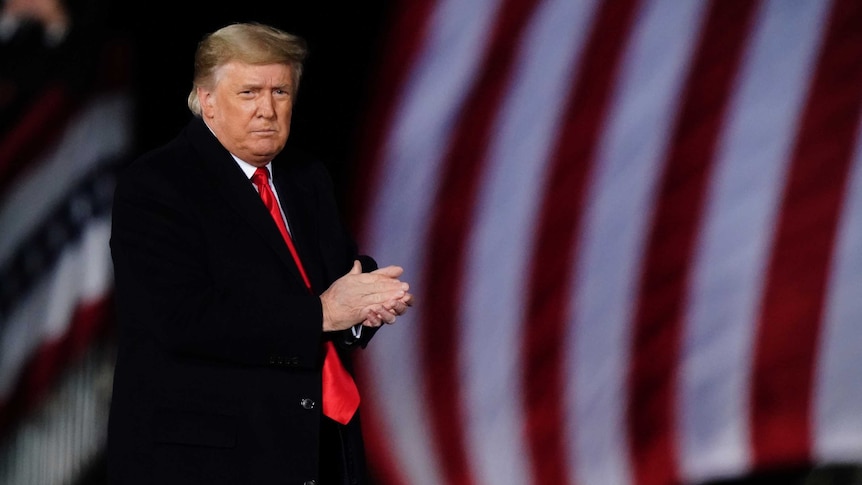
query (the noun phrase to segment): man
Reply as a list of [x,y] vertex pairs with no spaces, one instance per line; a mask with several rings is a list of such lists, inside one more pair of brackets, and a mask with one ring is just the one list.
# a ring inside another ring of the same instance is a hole
[[175,139],[131,164],[116,188],[111,241],[120,329],[108,441],[108,477],[112,484],[364,484],[364,459],[358,412],[348,403],[346,417],[327,417],[337,400],[323,394],[324,380],[342,366],[350,370],[349,351],[366,345],[380,325],[393,323],[413,302],[407,284],[399,280],[403,269],[394,265],[378,269],[373,259],[361,255],[340,221],[329,175],[321,164],[283,153],[306,50],[302,39],[268,26],[250,23],[230,25],[205,37],[196,51],[194,81],[188,104],[195,117]]

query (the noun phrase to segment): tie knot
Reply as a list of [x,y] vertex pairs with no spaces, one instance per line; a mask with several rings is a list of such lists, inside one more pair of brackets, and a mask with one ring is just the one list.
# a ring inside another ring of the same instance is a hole
[[256,185],[260,186],[261,185],[267,185],[268,183],[269,174],[268,170],[264,167],[257,168],[252,177],[252,182]]

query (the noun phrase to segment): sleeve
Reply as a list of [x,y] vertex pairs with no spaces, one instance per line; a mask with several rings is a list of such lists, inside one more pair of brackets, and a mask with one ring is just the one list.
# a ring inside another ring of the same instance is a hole
[[[337,223],[337,235],[332,235],[333,239],[341,240],[344,251],[344,258],[342,270],[335,276],[339,277],[348,271],[354,260],[358,260],[362,267],[362,272],[368,273],[378,269],[378,264],[374,258],[368,255],[360,253],[356,242],[343,223],[336,201],[331,176],[323,164],[313,164],[314,178],[322,184],[318,187],[321,204],[321,218],[333,218]],[[336,333],[332,338],[336,345],[343,349],[365,348],[380,327],[363,327],[360,323],[350,328]]]

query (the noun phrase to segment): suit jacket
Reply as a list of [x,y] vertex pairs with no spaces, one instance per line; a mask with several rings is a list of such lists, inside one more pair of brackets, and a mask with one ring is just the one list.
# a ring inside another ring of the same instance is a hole
[[[317,480],[321,421],[321,374],[323,338],[334,339],[345,365],[350,369],[349,350],[365,346],[375,331],[363,327],[361,340],[354,339],[350,331],[322,333],[322,309],[318,295],[349,270],[358,252],[340,219],[329,176],[323,165],[282,153],[273,162],[273,181],[315,294],[309,293],[275,224],[246,175],[200,119],[195,117],[173,141],[133,162],[125,171],[115,190],[111,241],[119,324],[118,349],[108,435],[108,471],[110,483],[173,484],[302,484]],[[364,460],[358,415],[340,431],[349,451],[348,466],[361,477]],[[371,258],[362,257],[366,272],[377,266]]]

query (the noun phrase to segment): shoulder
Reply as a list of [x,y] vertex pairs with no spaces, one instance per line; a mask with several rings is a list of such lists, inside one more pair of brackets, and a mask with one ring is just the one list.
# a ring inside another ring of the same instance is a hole
[[149,148],[142,152],[128,165],[121,171],[121,181],[133,181],[148,177],[169,178],[180,178],[183,171],[190,169],[201,156],[194,147],[193,138],[200,136],[193,127],[195,122],[190,122],[188,126],[175,135],[172,139],[159,146]]
[[273,161],[274,165],[280,169],[293,174],[316,175],[326,175],[328,172],[325,164],[319,157],[308,151],[288,144],[282,153]]
[[326,164],[318,157],[307,151],[288,146],[273,162],[273,165],[275,177],[279,177],[292,183],[306,186],[310,185],[319,187],[330,188],[332,183],[331,174]]
[[181,132],[171,140],[161,146],[155,147],[141,153],[127,165],[120,170],[115,190],[118,194],[149,193],[167,192],[173,190],[182,183],[183,173],[188,173],[189,167],[195,164],[194,160],[199,158],[185,136],[185,132]]
[[169,144],[151,150],[140,155],[135,159],[120,172],[117,184],[117,190],[122,191],[149,185],[161,186],[170,185],[170,181],[176,172],[176,165],[173,161],[182,159],[177,150],[171,148]]

